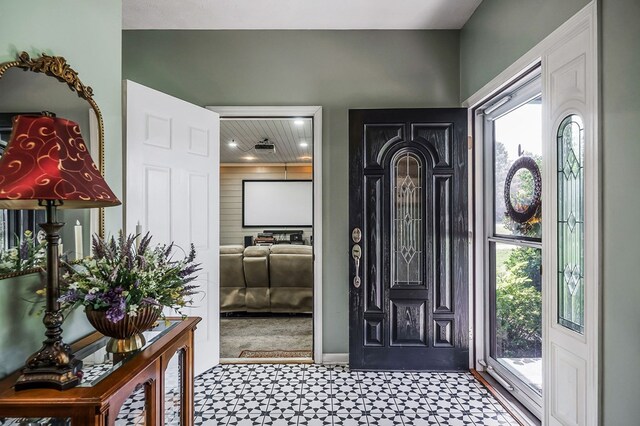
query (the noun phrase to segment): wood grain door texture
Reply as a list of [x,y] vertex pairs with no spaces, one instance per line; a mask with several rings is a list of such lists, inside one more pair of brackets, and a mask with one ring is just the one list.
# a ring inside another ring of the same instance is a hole
[[350,278],[350,365],[352,369],[373,370],[465,370],[469,367],[468,284],[468,238],[467,111],[460,108],[430,109],[350,110],[350,232]]

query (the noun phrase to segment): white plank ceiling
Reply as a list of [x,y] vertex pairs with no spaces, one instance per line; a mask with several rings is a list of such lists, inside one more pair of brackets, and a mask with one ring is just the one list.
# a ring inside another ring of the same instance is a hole
[[[221,163],[311,163],[313,150],[313,131],[311,118],[270,118],[266,119],[222,119],[220,127]],[[254,147],[258,142],[269,138],[269,143],[273,143],[276,147],[275,154],[257,153]],[[229,146],[233,141],[237,146]]]
[[482,0],[405,0],[399,1],[377,0],[178,0],[124,0],[123,5],[123,29],[313,29],[317,30],[338,29],[460,29],[471,16]]

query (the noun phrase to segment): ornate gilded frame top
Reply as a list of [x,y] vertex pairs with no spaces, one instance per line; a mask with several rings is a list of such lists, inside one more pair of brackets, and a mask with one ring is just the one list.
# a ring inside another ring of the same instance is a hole
[[[69,65],[64,57],[60,56],[54,56],[43,53],[38,57],[32,59],[27,52],[23,51],[18,56],[16,60],[3,63],[0,63],[0,80],[8,69],[15,68],[19,68],[25,71],[29,71],[44,74],[55,78],[62,83],[66,83],[71,91],[75,92],[79,97],[87,101],[95,113],[97,119],[98,133],[98,153],[99,157],[97,161],[101,172],[104,176],[104,127],[102,114],[93,96],[93,89],[89,86],[85,85],[80,79],[77,72]],[[104,210],[100,207],[99,214],[99,219],[98,234],[104,238]]]

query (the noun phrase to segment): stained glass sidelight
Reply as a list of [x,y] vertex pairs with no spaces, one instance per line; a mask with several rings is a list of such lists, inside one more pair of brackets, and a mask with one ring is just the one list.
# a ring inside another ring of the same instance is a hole
[[584,128],[582,118],[574,114],[566,117],[560,125],[557,136],[558,158],[558,270],[558,322],[565,327],[580,333],[584,333]]
[[392,164],[392,179],[393,195],[391,208],[393,225],[391,231],[392,254],[393,258],[392,267],[392,286],[405,285],[423,285],[422,261],[423,243],[422,237],[423,221],[422,189],[423,179],[423,168],[421,159],[413,153],[405,151],[396,156]]

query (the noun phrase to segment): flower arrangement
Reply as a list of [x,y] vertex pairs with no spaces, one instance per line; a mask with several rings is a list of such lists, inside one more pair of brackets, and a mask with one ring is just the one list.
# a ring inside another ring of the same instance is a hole
[[200,270],[199,264],[194,263],[196,255],[193,244],[187,256],[176,261],[173,256],[174,244],[150,247],[151,237],[148,233],[136,245],[136,235],[125,236],[121,231],[117,239],[112,237],[108,241],[97,236],[92,239],[93,257],[84,259],[73,265],[65,264],[66,271],[62,277],[62,294],[59,299],[62,309],[69,310],[82,305],[86,311],[103,311],[108,321],[116,323],[128,317],[135,317],[145,309],[152,308],[161,311],[163,307],[170,307],[182,315],[181,309],[192,303],[191,296],[196,293],[197,285],[191,284],[196,278],[195,273]]
[[44,266],[46,255],[46,242],[42,239],[33,237],[32,231],[25,230],[22,238],[16,235],[16,247],[4,250],[0,250],[0,274],[5,274],[18,272]]

